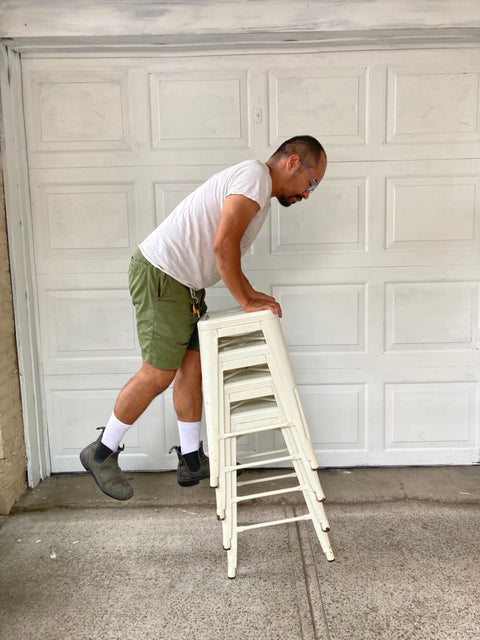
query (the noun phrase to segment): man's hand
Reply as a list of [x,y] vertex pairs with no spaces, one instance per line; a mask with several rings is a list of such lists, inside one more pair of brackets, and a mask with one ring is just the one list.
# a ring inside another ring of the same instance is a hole
[[250,293],[250,298],[243,308],[246,312],[250,312],[268,309],[272,311],[276,315],[282,318],[282,311],[280,306],[272,296],[266,294],[252,289]]
[[274,301],[273,303],[267,301],[257,300],[251,300],[243,306],[244,311],[249,313],[254,311],[269,310],[276,315],[282,317],[281,307],[278,303]]

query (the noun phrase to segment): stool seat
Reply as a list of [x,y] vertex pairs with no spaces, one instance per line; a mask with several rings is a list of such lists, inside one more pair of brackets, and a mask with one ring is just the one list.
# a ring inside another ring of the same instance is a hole
[[[247,313],[240,307],[205,314],[198,323],[202,370],[205,413],[210,464],[210,485],[216,489],[217,515],[222,522],[223,545],[227,552],[229,578],[235,577],[237,564],[237,534],[250,529],[301,520],[311,520],[321,546],[328,560],[333,560],[334,556],[328,537],[329,525],[323,506],[324,496],[317,473],[318,464],[309,435],[285,342],[279,318],[269,310]],[[247,526],[237,525],[238,504],[246,500],[292,492],[299,491],[303,493],[308,513],[301,516]],[[236,443],[241,439],[264,433],[275,433],[274,441],[283,436],[284,448],[241,456]],[[293,473],[270,476],[254,481],[237,481],[237,470],[273,466],[293,466]],[[293,477],[298,481],[298,485],[240,496],[237,492],[238,487]]]

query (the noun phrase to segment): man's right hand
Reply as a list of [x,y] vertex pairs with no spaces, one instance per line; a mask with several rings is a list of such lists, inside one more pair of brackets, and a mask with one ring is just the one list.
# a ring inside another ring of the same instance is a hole
[[273,297],[263,294],[266,298],[252,298],[244,305],[241,306],[247,313],[264,310],[269,310],[276,315],[282,318],[282,311],[280,306]]

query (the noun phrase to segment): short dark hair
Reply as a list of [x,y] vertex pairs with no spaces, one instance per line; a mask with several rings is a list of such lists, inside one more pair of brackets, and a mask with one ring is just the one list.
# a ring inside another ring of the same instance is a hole
[[300,135],[291,138],[282,143],[272,156],[272,158],[276,158],[287,157],[293,154],[297,154],[305,161],[308,166],[313,167],[317,166],[322,155],[327,158],[325,150],[319,141],[315,138],[308,135]]

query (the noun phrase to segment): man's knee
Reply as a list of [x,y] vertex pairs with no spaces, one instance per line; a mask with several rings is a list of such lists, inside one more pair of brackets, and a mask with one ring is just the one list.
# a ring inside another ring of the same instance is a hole
[[176,380],[182,379],[190,381],[201,381],[202,376],[200,358],[200,352],[193,350],[187,350],[183,359],[181,367],[178,370],[176,376]]
[[139,376],[148,384],[149,384],[154,391],[156,395],[160,394],[170,385],[174,378],[176,373],[176,369],[161,369],[149,364],[144,361],[142,367],[138,373]]

